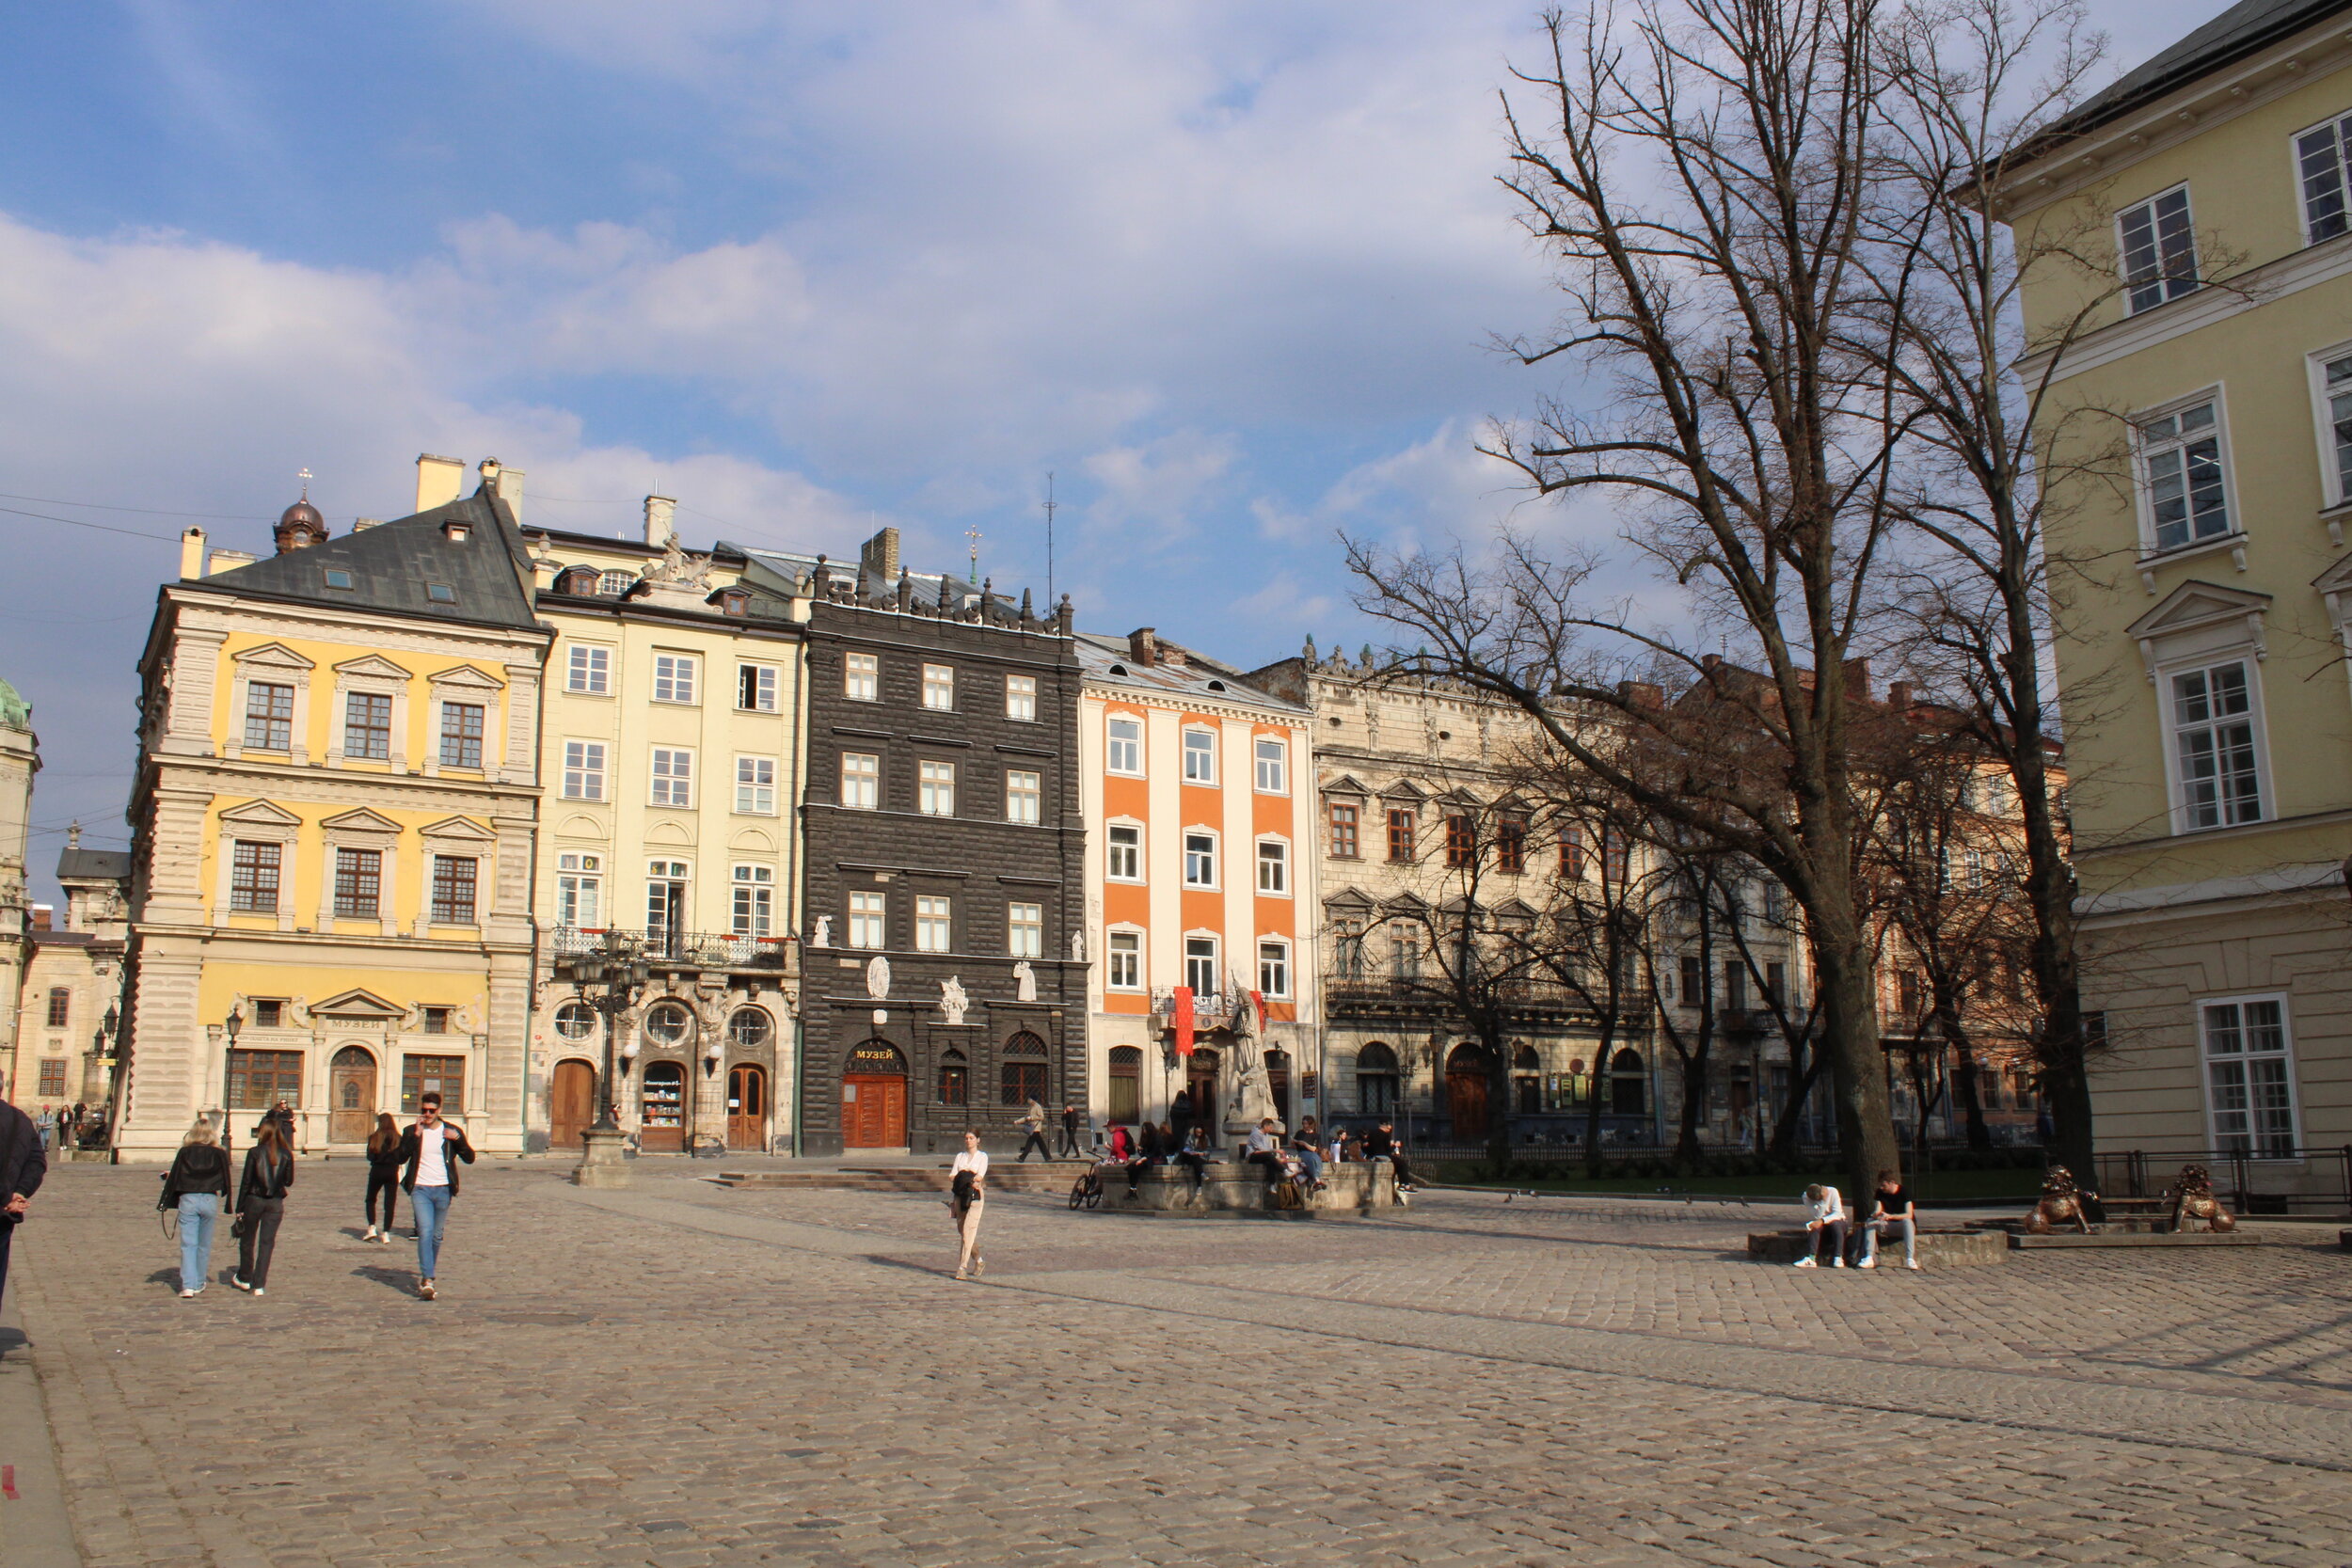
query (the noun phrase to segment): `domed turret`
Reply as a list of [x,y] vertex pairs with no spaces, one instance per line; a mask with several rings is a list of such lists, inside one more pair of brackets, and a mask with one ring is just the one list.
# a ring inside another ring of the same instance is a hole
[[296,549],[309,547],[325,542],[328,536],[326,522],[320,512],[309,501],[307,493],[310,472],[306,467],[301,474],[303,485],[301,498],[282,513],[274,531],[277,552],[281,555]]

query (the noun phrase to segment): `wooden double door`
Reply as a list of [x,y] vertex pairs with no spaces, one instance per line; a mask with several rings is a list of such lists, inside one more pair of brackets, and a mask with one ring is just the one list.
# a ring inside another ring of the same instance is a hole
[[1473,1142],[1485,1139],[1489,1133],[1489,1085],[1488,1059],[1481,1053],[1468,1046],[1456,1048],[1448,1059],[1446,1078],[1450,1138],[1456,1142]]
[[338,1050],[330,1061],[328,1141],[332,1144],[364,1144],[371,1136],[375,1123],[378,1071],[375,1056],[360,1046],[347,1045]]
[[750,1064],[740,1064],[729,1069],[727,1089],[727,1148],[732,1151],[759,1152],[765,1149],[768,1105],[768,1077],[763,1068]]
[[845,1148],[908,1148],[908,1080],[904,1075],[848,1074],[842,1080],[841,1115],[842,1138]]
[[574,1058],[557,1063],[550,1087],[550,1147],[560,1149],[580,1149],[584,1144],[584,1132],[596,1119],[594,1101],[596,1069],[589,1062]]

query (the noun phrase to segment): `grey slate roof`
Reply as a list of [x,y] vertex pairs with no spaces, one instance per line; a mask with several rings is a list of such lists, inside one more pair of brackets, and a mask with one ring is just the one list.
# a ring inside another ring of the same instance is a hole
[[1168,697],[1191,696],[1205,701],[1224,701],[1257,706],[1286,715],[1310,715],[1312,711],[1248,684],[1229,667],[1163,639],[1162,647],[1181,650],[1187,657],[1184,664],[1138,665],[1133,660],[1128,638],[1081,632],[1073,640],[1085,678]]
[[2036,152],[2043,151],[2211,72],[2352,8],[2352,0],[2243,0],[2128,72],[2034,140]]
[[100,879],[121,880],[131,878],[133,858],[129,851],[112,851],[70,847],[61,851],[56,872],[58,879]]
[[[341,606],[467,625],[532,629],[536,621],[523,585],[530,562],[509,508],[485,486],[442,506],[199,579],[185,579],[193,586],[326,606]],[[328,568],[350,571],[354,586],[347,590],[326,586]],[[437,603],[427,597],[430,583],[446,584],[454,591],[454,603]],[[467,540],[447,538],[443,526],[452,520],[472,524]]]

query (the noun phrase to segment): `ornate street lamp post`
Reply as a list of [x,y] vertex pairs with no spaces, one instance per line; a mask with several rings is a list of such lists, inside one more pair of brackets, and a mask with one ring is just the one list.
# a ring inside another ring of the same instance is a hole
[[230,1146],[230,1113],[233,1074],[233,1058],[237,1039],[244,1022],[240,1008],[233,1005],[222,1026],[225,1037],[223,1092],[217,1130],[221,1148],[226,1151]]
[[626,1185],[627,1176],[622,1148],[623,1133],[616,1117],[617,1095],[616,1052],[617,1020],[650,979],[650,967],[637,947],[619,932],[607,932],[601,947],[559,958],[554,965],[557,975],[577,987],[581,1003],[601,1016],[603,1022],[603,1067],[596,1088],[597,1113],[593,1124],[583,1134],[583,1159],[573,1175],[577,1185],[605,1187]]

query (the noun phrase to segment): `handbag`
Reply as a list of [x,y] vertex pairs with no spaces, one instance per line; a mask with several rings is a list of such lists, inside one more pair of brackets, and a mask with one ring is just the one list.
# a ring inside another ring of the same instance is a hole
[[248,1217],[243,1213],[238,1213],[233,1220],[230,1231],[231,1239],[242,1240],[247,1235]]

